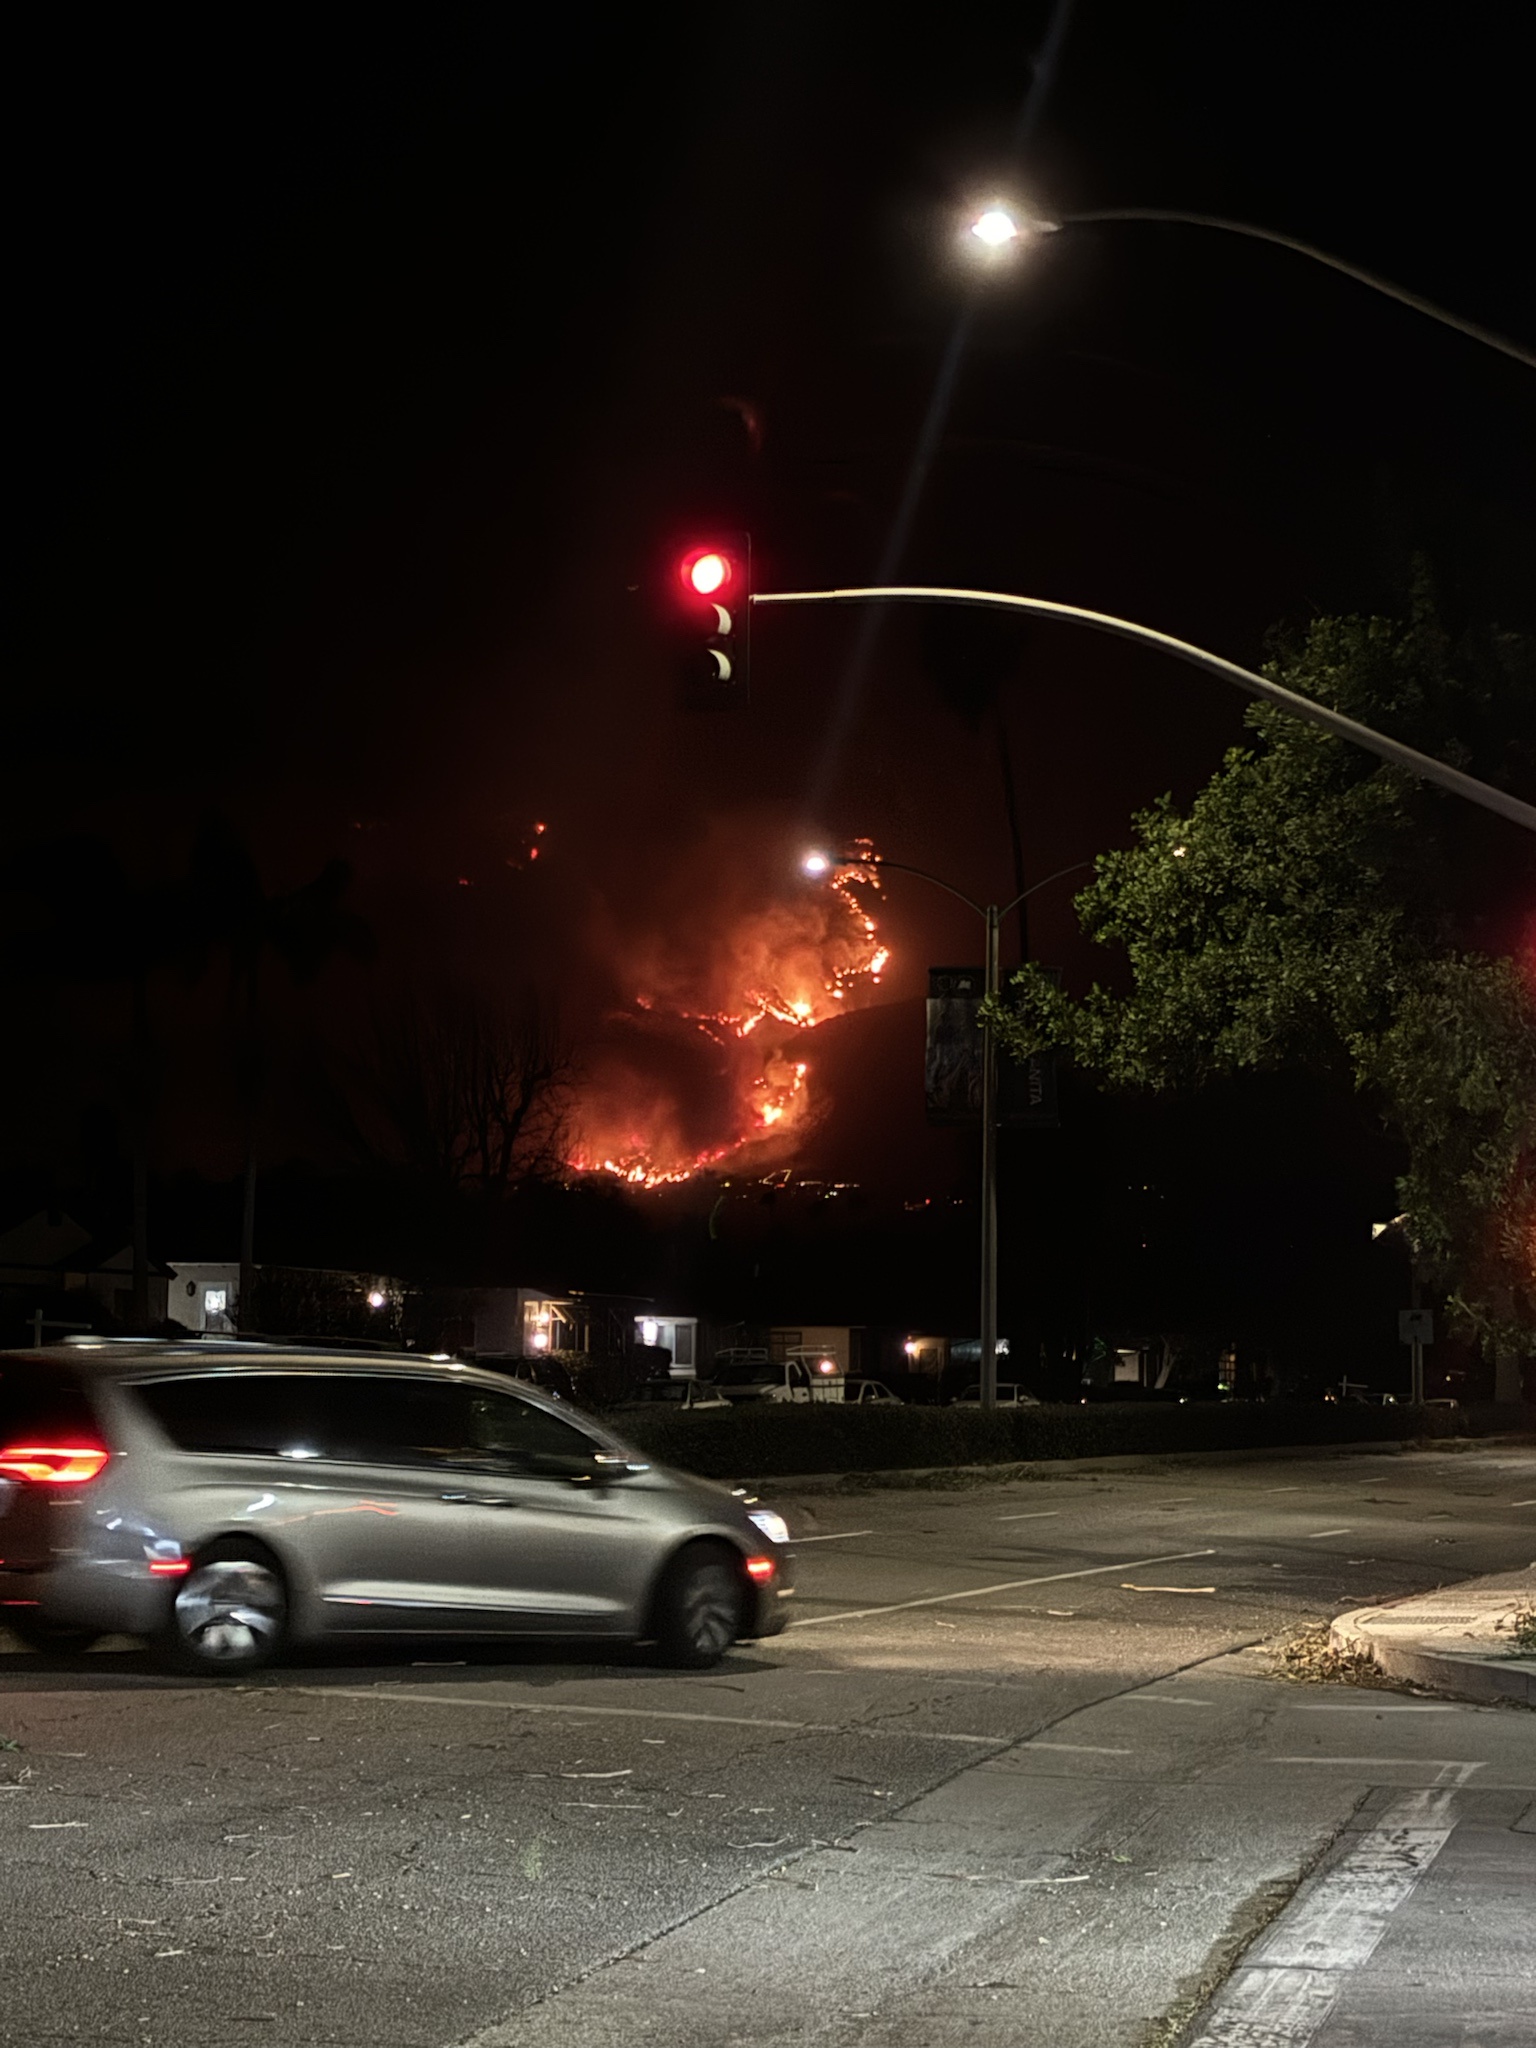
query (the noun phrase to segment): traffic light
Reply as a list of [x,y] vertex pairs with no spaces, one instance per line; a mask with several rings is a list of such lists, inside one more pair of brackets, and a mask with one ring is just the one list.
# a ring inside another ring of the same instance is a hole
[[677,562],[683,610],[682,676],[686,703],[692,709],[743,707],[748,701],[749,669],[749,601],[751,586],[750,536],[738,532],[689,548]]

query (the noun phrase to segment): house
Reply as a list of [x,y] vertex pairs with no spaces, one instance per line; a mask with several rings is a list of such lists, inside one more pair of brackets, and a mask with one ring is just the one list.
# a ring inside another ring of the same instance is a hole
[[[114,1238],[98,1239],[63,1210],[42,1209],[0,1235],[0,1293],[7,1323],[30,1322],[39,1334],[133,1322],[133,1249]],[[166,1321],[172,1269],[159,1261],[149,1261],[146,1321],[153,1327]]]
[[233,1334],[238,1327],[239,1264],[230,1262],[218,1263],[176,1261],[169,1294],[171,1318],[188,1330],[210,1334]]

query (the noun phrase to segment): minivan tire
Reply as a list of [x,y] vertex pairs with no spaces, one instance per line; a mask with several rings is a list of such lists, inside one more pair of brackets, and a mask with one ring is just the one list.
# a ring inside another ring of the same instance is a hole
[[653,1628],[658,1660],[675,1669],[706,1669],[715,1665],[738,1638],[745,1616],[741,1564],[726,1545],[702,1541],[687,1545],[668,1564],[658,1586],[653,1609]]
[[178,1671],[219,1677],[240,1675],[267,1665],[280,1653],[288,1636],[289,1602],[286,1580],[276,1558],[261,1544],[242,1538],[222,1538],[208,1545],[193,1559],[190,1571],[175,1587],[169,1617],[156,1645],[162,1661]]

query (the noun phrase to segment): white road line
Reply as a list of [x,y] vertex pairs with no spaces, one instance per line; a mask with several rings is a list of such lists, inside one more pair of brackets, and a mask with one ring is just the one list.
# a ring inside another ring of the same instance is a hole
[[1346,1527],[1328,1529],[1320,1532],[1311,1532],[1310,1540],[1318,1540],[1347,1533],[1352,1533],[1352,1528]]
[[1477,1769],[1483,1767],[1481,1763],[1466,1763],[1460,1760],[1424,1758],[1401,1758],[1345,1756],[1301,1755],[1297,1756],[1273,1756],[1264,1760],[1277,1764],[1310,1764],[1367,1767],[1372,1769],[1397,1767],[1421,1769],[1433,1767],[1442,1772],[1462,1772],[1468,1776]]
[[1184,1553],[1168,1554],[1063,1572],[929,1596],[857,1610],[850,1610],[824,1616],[798,1618],[788,1624],[790,1630],[944,1604],[1052,1583],[1067,1581],[1166,1562],[1180,1561],[1217,1554],[1208,1548]]
[[1009,1522],[1026,1519],[1054,1518],[1059,1516],[1063,1511],[1030,1511],[1026,1513],[1004,1515],[996,1518],[1001,1522]]
[[1536,1499],[1531,1499],[1509,1503],[1514,1507],[1529,1507],[1536,1506]]
[[294,1689],[310,1696],[523,1713],[633,1719],[732,1726],[775,1731],[880,1736],[1004,1749],[1012,1746],[1012,1738],[966,1733],[950,1733],[856,1723],[835,1724],[669,1710],[479,1698],[387,1688],[359,1688],[314,1686]]
[[1387,1930],[1392,1916],[1408,1899],[1456,1826],[1448,1793],[1418,1793],[1396,1803],[1373,1830],[1286,1910],[1254,1952],[1253,1963],[1237,1972],[1192,2048],[1307,2048],[1332,2012],[1347,1974],[1368,1962]]
[[795,1548],[805,1544],[836,1540],[847,1540],[858,1537],[870,1536],[879,1532],[867,1529],[841,1532],[830,1532],[822,1535],[792,1537],[790,1547]]
[[1029,1740],[1021,1746],[1026,1748],[1084,1754],[1127,1756],[1136,1753],[1130,1749],[1053,1742],[1044,1740]]
[[1206,1707],[1211,1706],[1215,1702],[1190,1696],[1161,1695],[1150,1692],[1124,1694],[1126,1702],[1147,1703],[1181,1706]]
[[1264,1489],[1263,1492],[1267,1494],[1286,1493],[1304,1490],[1300,1485],[1289,1485]]
[[1365,1706],[1344,1702],[1298,1703],[1296,1711],[1355,1713],[1367,1718],[1386,1713],[1443,1713],[1468,1711],[1465,1707],[1455,1703],[1423,1704],[1389,1704]]

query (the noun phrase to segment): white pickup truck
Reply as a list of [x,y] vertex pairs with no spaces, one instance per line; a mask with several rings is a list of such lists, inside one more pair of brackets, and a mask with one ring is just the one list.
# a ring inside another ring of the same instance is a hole
[[838,1359],[831,1351],[802,1348],[790,1349],[778,1360],[765,1350],[745,1347],[717,1354],[709,1383],[730,1401],[806,1402],[845,1399],[845,1386]]

